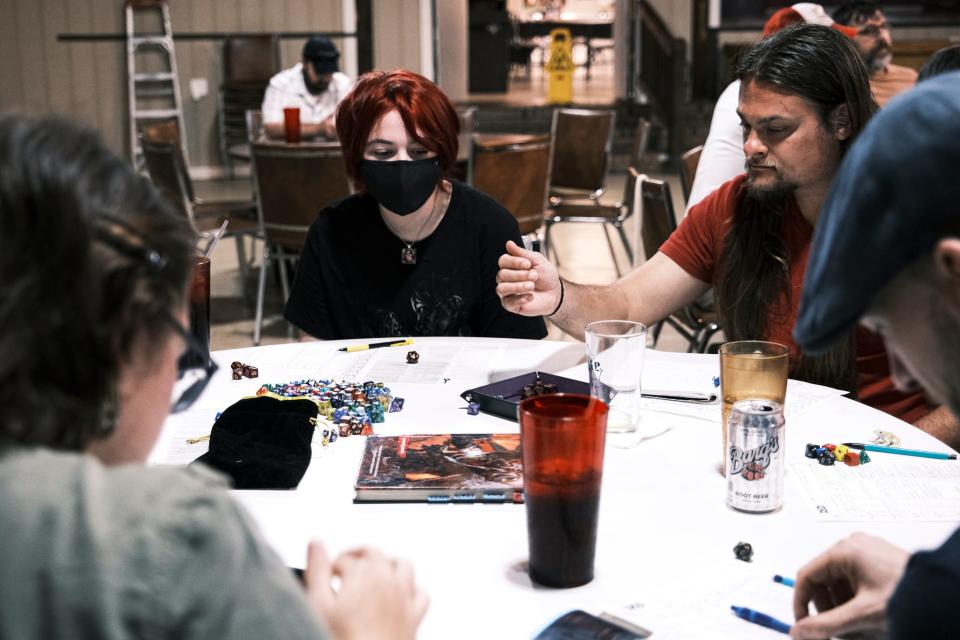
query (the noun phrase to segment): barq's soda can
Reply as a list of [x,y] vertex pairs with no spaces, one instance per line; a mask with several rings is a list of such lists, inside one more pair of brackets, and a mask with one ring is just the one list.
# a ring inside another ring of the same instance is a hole
[[725,475],[727,482],[727,505],[737,510],[758,513],[775,511],[783,506],[783,494],[785,437],[783,409],[781,404],[775,401],[759,399],[740,400],[733,405],[728,422],[728,442],[725,463]]

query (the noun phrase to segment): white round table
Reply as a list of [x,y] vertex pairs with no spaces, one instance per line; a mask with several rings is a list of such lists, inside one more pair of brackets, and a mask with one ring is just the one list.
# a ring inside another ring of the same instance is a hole
[[[294,491],[235,491],[234,496],[252,513],[267,539],[290,566],[304,566],[307,541],[320,538],[332,554],[359,545],[373,545],[411,561],[432,603],[421,628],[420,638],[530,638],[561,613],[578,608],[595,613],[630,605],[634,619],[653,628],[655,638],[701,637],[784,637],[730,616],[729,604],[752,606],[775,615],[789,615],[791,590],[778,584],[757,586],[758,576],[793,575],[801,565],[850,532],[861,530],[882,536],[910,550],[938,546],[958,524],[940,521],[828,522],[821,520],[791,467],[787,467],[784,508],[777,513],[753,516],[725,507],[725,480],[718,472],[720,423],[652,410],[644,414],[644,426],[670,429],[630,449],[607,447],[601,500],[595,580],[579,589],[555,590],[532,585],[522,567],[528,551],[524,507],[511,504],[353,504],[353,486],[365,437],[344,437],[327,447],[315,446],[310,468]],[[415,345],[348,354],[334,352],[337,347],[362,341],[299,343],[215,352],[220,369],[193,409],[169,419],[151,462],[162,462],[184,432],[208,432],[217,411],[254,392],[262,383],[354,373],[363,361],[403,378],[415,366],[426,379],[440,358],[457,359],[435,384],[381,380],[407,401],[402,412],[387,414],[386,422],[375,426],[378,434],[517,432],[518,424],[487,415],[469,416],[459,394],[467,389],[537,369],[585,379],[584,346],[579,343],[471,338],[417,338]],[[943,444],[908,424],[846,398],[835,396],[787,420],[787,461],[803,464],[806,442],[870,441],[876,428],[900,435],[904,447],[949,451]],[[659,371],[689,371],[698,377],[717,365],[717,357],[647,351],[644,378]],[[234,359],[259,367],[259,379],[231,381],[230,364]],[[918,459],[879,454],[872,455],[874,468],[917,463]],[[741,540],[752,544],[755,554],[751,564],[735,561],[732,549]],[[421,364],[404,364],[409,348],[421,352]],[[822,468],[823,474],[856,474],[858,468]],[[755,599],[751,602],[725,602],[737,596]]]

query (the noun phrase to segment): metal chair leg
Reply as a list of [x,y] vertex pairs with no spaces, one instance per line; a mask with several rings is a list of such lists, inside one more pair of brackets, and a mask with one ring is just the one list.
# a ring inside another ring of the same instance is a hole
[[[290,292],[289,276],[287,270],[287,260],[289,256],[284,250],[277,248],[277,261],[280,274],[281,288],[283,296],[284,306],[289,298]],[[292,340],[295,337],[294,332],[294,328],[292,324],[287,321],[287,332],[288,338]]]
[[263,319],[263,309],[265,292],[266,276],[270,259],[270,246],[265,243],[259,277],[254,331],[253,342],[254,346],[259,346],[261,338]]
[[550,259],[550,251],[552,247],[551,245],[550,238],[551,225],[550,222],[545,222],[542,246],[542,253],[546,258]]
[[249,278],[249,265],[246,257],[245,234],[237,234],[235,238],[237,250],[237,256],[241,280],[241,292],[245,304],[249,304],[250,300],[247,285]]
[[661,321],[656,323],[653,327],[652,335],[653,339],[651,347],[655,349],[659,338],[665,321]]
[[603,229],[615,268],[618,278],[622,277],[622,272],[621,272],[614,248],[612,242],[607,224],[603,224]]
[[633,251],[628,240],[624,229],[622,224],[616,224],[615,226],[621,239],[623,243],[628,260],[628,265],[633,265]]

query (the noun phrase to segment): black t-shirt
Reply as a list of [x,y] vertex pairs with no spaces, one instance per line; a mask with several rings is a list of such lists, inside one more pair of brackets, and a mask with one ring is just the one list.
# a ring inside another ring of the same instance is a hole
[[413,245],[418,257],[415,265],[401,264],[401,252],[406,245],[385,226],[375,200],[367,194],[356,194],[324,208],[311,226],[285,313],[286,319],[316,338],[333,339],[408,336],[473,336],[539,339],[547,335],[543,318],[519,316],[504,310],[496,293],[496,273],[507,239],[522,243],[516,220],[491,197],[453,180],[453,192],[447,210],[434,233]]
[[934,640],[958,637],[956,615],[960,602],[960,530],[957,530],[939,549],[915,553],[911,558],[906,570],[888,605],[888,616],[891,639],[900,640],[919,638]]

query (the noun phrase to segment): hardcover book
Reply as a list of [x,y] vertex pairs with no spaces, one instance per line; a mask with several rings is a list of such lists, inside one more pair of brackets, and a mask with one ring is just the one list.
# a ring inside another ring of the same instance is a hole
[[477,502],[500,503],[523,503],[522,468],[519,434],[449,434],[445,435],[373,436],[367,438],[355,489],[355,502],[401,502],[472,503]]

